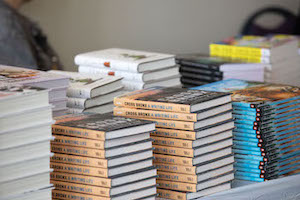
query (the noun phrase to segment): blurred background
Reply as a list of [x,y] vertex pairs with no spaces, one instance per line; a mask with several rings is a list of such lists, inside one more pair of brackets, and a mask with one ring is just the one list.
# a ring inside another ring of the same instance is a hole
[[[47,35],[50,42],[60,57],[65,70],[76,71],[73,59],[76,54],[89,51],[115,47],[177,54],[178,53],[209,52],[208,46],[210,42],[214,42],[240,33],[242,27],[248,17],[259,9],[270,6],[278,6],[286,9],[297,15],[299,7],[300,0],[184,0],[96,0],[35,0],[23,6],[21,12],[38,23]],[[281,22],[281,17],[269,15],[262,20],[271,27]]]

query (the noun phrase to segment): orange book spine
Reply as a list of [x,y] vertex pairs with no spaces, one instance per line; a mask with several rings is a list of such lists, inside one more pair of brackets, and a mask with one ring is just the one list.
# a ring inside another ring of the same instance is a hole
[[194,175],[196,174],[196,167],[185,166],[181,165],[175,165],[160,163],[155,163],[155,167],[156,167],[158,171],[171,172],[176,173],[180,173]]
[[191,158],[183,157],[168,155],[158,154],[154,154],[155,159],[154,162],[157,163],[174,164],[188,166],[193,166],[193,159]]
[[157,136],[166,137],[182,139],[191,140],[196,140],[196,133],[192,131],[187,131],[171,129],[155,128],[157,129],[153,132],[151,132],[151,136]]
[[158,145],[154,145],[152,146],[156,149],[154,149],[154,153],[164,154],[180,156],[193,158],[194,156],[194,150],[192,149],[178,148],[174,147],[162,146]]
[[102,141],[87,139],[75,137],[71,137],[58,135],[52,135],[56,138],[52,141],[51,140],[51,144],[56,144],[69,146],[73,146],[91,148],[100,149],[104,149],[105,141]]
[[53,134],[71,136],[90,139],[95,139],[104,141],[105,139],[105,132],[100,131],[90,130],[79,128],[69,127],[55,124],[53,125],[52,126],[52,132]]
[[106,197],[110,197],[110,188],[107,188],[94,186],[79,184],[67,182],[57,181],[51,180],[50,183],[58,190],[63,190],[73,192],[83,193],[85,194],[96,195]]
[[195,175],[182,174],[176,173],[165,172],[161,171],[157,171],[158,177],[159,175],[158,179],[162,180],[166,180],[179,182],[192,183],[197,184],[197,176]]
[[178,192],[170,190],[158,189],[157,188],[158,197],[167,199],[178,200],[187,200],[186,195],[186,193],[182,192]]
[[157,145],[161,145],[174,147],[185,148],[189,149],[193,148],[193,141],[170,138],[161,137],[151,136],[152,140],[153,138],[154,140],[153,144]]
[[188,113],[179,113],[171,112],[157,111],[149,110],[137,109],[122,107],[115,107],[114,110],[114,115],[122,116],[127,117],[137,117],[148,118],[163,119],[172,120],[187,121],[196,122],[197,120],[197,114],[192,113],[186,114]]
[[112,198],[97,196],[91,195],[74,192],[72,192],[64,191],[55,189],[53,190],[52,191],[52,198],[56,198],[62,200],[109,200]]
[[89,157],[77,156],[64,154],[60,154],[56,153],[51,157],[50,161],[62,163],[69,164],[81,165],[93,167],[108,168],[108,161],[105,159],[87,158]]
[[61,163],[51,162],[50,164],[50,168],[51,168],[56,172],[70,173],[77,174],[92,176],[108,178],[108,170],[104,168],[100,168],[84,166],[71,164],[67,164]]
[[156,110],[172,112],[189,113],[190,113],[190,105],[177,104],[169,103],[154,102],[148,101],[143,101],[126,98],[122,97],[120,98],[116,97],[115,99],[114,97],[114,104],[117,108],[118,107],[139,108],[142,109]]
[[157,179],[158,188],[167,189],[175,190],[179,191],[190,192],[197,192],[196,185],[197,184],[185,183],[171,181],[161,180]]
[[51,180],[60,181],[70,182],[74,183],[92,185],[102,187],[106,187],[110,188],[111,186],[111,179],[102,178],[89,176],[80,175],[70,174],[57,172],[52,172],[50,175]]
[[68,154],[82,156],[97,158],[105,158],[105,150],[90,149],[82,147],[65,146],[61,145],[51,145],[51,151],[55,153]]

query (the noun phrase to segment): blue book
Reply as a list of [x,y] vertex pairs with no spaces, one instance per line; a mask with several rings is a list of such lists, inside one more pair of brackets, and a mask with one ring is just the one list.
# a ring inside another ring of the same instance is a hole
[[266,181],[262,178],[258,178],[250,177],[242,175],[235,175],[235,179],[240,180],[244,180],[258,182],[263,182]]

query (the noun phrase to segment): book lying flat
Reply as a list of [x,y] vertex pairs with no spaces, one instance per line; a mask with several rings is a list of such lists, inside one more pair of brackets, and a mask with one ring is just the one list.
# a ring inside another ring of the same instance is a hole
[[13,197],[10,197],[10,200],[36,200],[47,199],[51,199],[52,195],[51,195],[53,187],[49,187],[41,189],[40,189],[28,192],[21,194],[19,194]]
[[84,109],[80,108],[68,108],[68,113],[76,114],[85,113],[93,113],[102,114],[111,113],[113,111],[114,105],[112,101],[110,102],[102,105],[96,106],[89,108]]
[[125,90],[129,90],[129,91],[146,89],[158,86],[163,87],[173,87],[180,86],[180,79],[179,75],[176,75],[176,76],[160,79],[145,83],[143,82],[139,82],[128,80],[124,80],[122,81]]
[[175,65],[175,60],[174,55],[165,54],[150,52],[131,50],[127,49],[111,48],[112,49],[107,49],[85,53],[80,54],[76,56],[74,60],[76,65],[80,65],[96,67],[103,68],[109,68],[115,70],[125,71],[132,72],[144,72],[149,71],[166,68]]
[[231,98],[229,93],[210,92],[197,90],[190,90],[179,88],[165,88],[158,87],[154,88],[128,93],[121,96],[115,98],[114,101],[115,106],[146,109],[177,112],[184,113],[189,113],[196,112],[202,110],[231,102]]

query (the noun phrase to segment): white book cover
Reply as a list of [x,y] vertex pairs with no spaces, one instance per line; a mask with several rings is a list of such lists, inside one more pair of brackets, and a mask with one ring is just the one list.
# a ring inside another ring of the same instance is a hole
[[106,49],[98,51],[89,52],[77,55],[74,60],[76,65],[80,65],[96,67],[105,68],[105,67],[117,70],[133,72],[141,72],[154,70],[172,66],[175,65],[175,57],[174,55],[158,53],[142,51],[131,50],[127,49],[111,48],[112,49]]
[[[67,91],[67,97],[81,98],[85,99],[92,98],[96,96],[103,95],[122,88],[123,87],[121,83],[121,77],[113,76],[103,76],[95,74],[81,74],[77,72],[70,72],[62,71],[52,70],[48,72],[51,73],[57,73],[65,76],[70,78],[70,86]],[[107,86],[109,87],[104,90],[100,91],[102,87]],[[112,84],[112,88],[108,86]],[[94,91],[97,90],[98,92]]]

